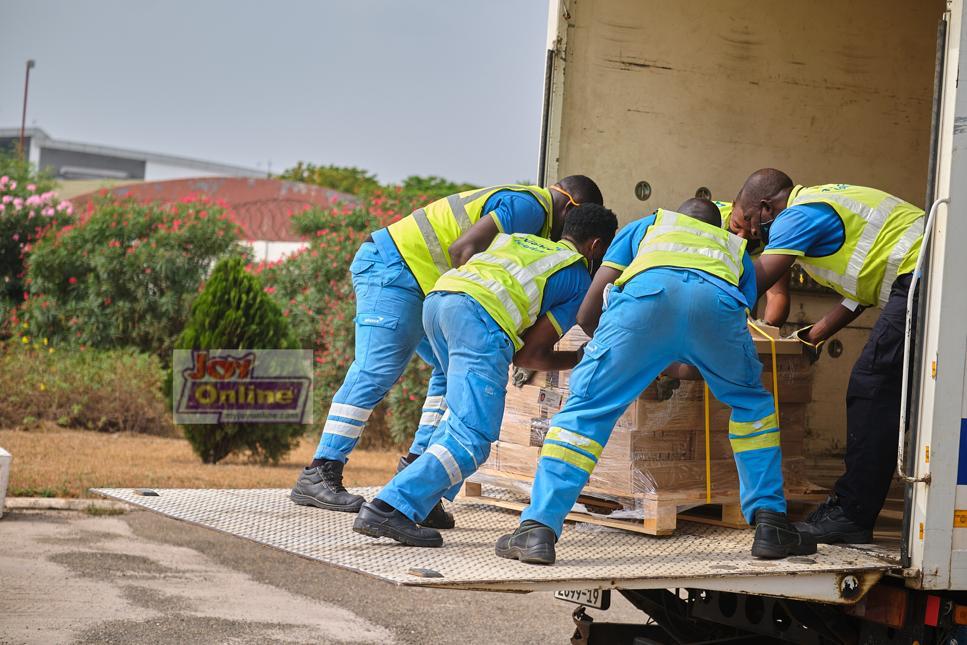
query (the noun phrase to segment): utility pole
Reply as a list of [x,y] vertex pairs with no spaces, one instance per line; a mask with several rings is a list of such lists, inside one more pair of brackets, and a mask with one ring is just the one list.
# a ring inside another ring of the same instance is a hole
[[26,118],[30,71],[35,65],[35,61],[31,59],[26,61],[25,84],[23,101],[22,120],[21,124],[19,145],[21,158],[24,161],[28,160],[25,147],[25,130]]

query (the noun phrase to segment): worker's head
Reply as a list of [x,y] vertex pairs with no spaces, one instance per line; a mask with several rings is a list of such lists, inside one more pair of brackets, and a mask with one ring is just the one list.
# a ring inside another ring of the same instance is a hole
[[691,198],[682,203],[677,210],[677,212],[687,215],[693,218],[716,227],[721,227],[721,214],[717,206],[711,201],[707,199],[697,198]]
[[776,216],[787,207],[788,197],[794,185],[790,177],[782,171],[772,168],[765,168],[757,171],[750,176],[743,185],[734,201],[729,228],[734,233],[749,240],[761,240],[764,245],[768,242],[769,229]]
[[617,217],[612,211],[599,204],[591,203],[584,203],[570,211],[564,223],[562,238],[572,242],[578,251],[588,260],[589,269],[593,274],[614,238],[618,225]]
[[590,204],[603,205],[603,199],[602,194],[596,183],[588,177],[583,175],[571,175],[560,180],[549,188],[552,198],[552,223],[550,235],[551,239],[555,241],[561,239],[566,216],[574,209],[583,204]]

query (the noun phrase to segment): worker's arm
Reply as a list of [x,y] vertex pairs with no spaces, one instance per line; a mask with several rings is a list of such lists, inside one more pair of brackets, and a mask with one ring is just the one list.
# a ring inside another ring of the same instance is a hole
[[779,278],[777,282],[765,292],[765,301],[764,310],[761,317],[766,323],[777,327],[783,324],[788,318],[790,310],[790,297],[789,293],[790,283],[790,272],[786,271],[785,275]]
[[593,336],[598,324],[602,313],[605,288],[616,280],[622,274],[620,270],[603,264],[595,273],[590,287],[578,310],[577,317],[577,323],[588,336]]
[[864,308],[860,306],[847,306],[841,303],[832,309],[810,328],[799,335],[802,339],[814,345],[827,340],[854,320],[863,312]]
[[789,270],[796,260],[796,255],[768,254],[764,254],[754,263],[757,283],[757,289],[760,296],[770,290],[783,276],[788,275]]
[[542,315],[533,326],[526,331],[522,337],[524,344],[515,354],[513,361],[514,365],[527,369],[547,371],[564,370],[572,369],[578,362],[582,353],[581,351],[555,351],[554,346],[560,338],[559,332],[547,315]]
[[493,217],[482,217],[457,239],[450,246],[448,250],[453,268],[459,267],[466,263],[474,254],[484,251],[492,243],[498,232],[498,225]]

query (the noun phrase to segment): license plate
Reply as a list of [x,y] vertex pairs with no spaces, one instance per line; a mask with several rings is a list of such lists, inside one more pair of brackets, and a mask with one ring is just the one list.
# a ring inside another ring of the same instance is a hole
[[610,590],[594,589],[585,589],[583,590],[559,590],[555,592],[554,597],[560,600],[585,606],[603,610],[607,610],[610,605]]

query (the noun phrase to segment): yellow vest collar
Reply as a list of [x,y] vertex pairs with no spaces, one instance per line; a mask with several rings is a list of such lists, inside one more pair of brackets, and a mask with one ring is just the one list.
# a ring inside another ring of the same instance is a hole
[[796,198],[799,194],[805,187],[801,185],[795,185],[791,191],[787,199],[787,208],[792,205]]
[[562,239],[557,244],[564,246],[570,250],[581,255],[581,259],[587,269],[588,267],[588,260],[579,252],[574,244],[570,240]]

